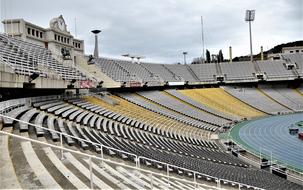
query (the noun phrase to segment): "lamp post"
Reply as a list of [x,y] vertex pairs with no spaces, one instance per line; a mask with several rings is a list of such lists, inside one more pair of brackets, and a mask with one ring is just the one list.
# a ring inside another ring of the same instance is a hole
[[98,34],[102,31],[100,30],[92,30],[91,32],[95,34],[95,43],[94,54],[94,58],[98,58],[99,57],[98,46]]
[[184,60],[184,64],[186,64],[186,55],[189,53],[187,52],[183,52]]
[[136,58],[138,62],[137,63],[140,64],[140,60],[145,58],[145,56],[136,55],[126,54],[121,55],[125,57],[130,57],[132,59],[132,63],[135,63],[134,57],[135,58]]
[[249,28],[250,42],[250,58],[251,62],[253,61],[253,57],[252,44],[252,39],[251,26],[251,22],[254,21],[255,17],[255,10],[246,10],[245,22],[246,20],[249,24]]
[[145,58],[145,56],[138,56],[136,57],[137,59],[139,65],[141,63],[140,60]]

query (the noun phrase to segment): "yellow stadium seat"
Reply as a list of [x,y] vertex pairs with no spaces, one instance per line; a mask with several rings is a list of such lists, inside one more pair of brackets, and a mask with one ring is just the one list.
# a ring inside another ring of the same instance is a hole
[[205,89],[197,89],[183,90],[179,90],[179,92],[205,105],[229,115],[238,116],[244,118],[250,118],[257,117],[265,115],[263,112],[259,111],[236,98],[232,96],[225,91],[221,88],[209,88]]

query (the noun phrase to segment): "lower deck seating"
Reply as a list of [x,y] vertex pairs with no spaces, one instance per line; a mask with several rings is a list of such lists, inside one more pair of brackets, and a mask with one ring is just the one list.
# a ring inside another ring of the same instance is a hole
[[165,92],[157,91],[148,91],[144,92],[138,92],[138,94],[164,107],[174,111],[178,113],[179,114],[184,115],[192,120],[196,121],[198,123],[206,128],[209,126],[218,127],[224,124],[225,124],[226,120],[219,118],[207,113],[207,112],[200,110],[197,109],[191,106],[185,104],[181,102],[174,98],[172,98],[164,93]]
[[[187,134],[191,133],[192,134],[198,134],[196,135],[191,135],[199,137],[198,136],[202,135],[203,130],[196,129],[196,128],[174,120],[161,115],[150,111],[138,106],[123,99],[115,96],[112,96],[115,100],[119,102],[119,104],[113,106],[106,103],[96,97],[87,97],[86,99],[88,102],[96,104],[108,109],[116,113],[123,114],[120,116],[126,116],[130,118],[135,119],[139,126],[139,122],[143,124],[147,124],[154,128],[161,131],[176,134],[178,130],[179,131],[183,134],[187,136]],[[206,131],[204,134],[207,135]]]
[[254,87],[229,87],[227,86],[223,88],[229,93],[235,97],[257,109],[267,113],[270,114],[284,113],[288,113],[292,111],[276,102],[268,96],[267,96],[261,92],[261,91]]
[[279,103],[288,108],[292,110],[297,112],[299,111],[303,111],[303,97],[297,92],[293,89],[284,87],[285,86],[277,87],[263,86],[259,86],[259,90],[260,89],[269,96]]
[[138,95],[139,94],[131,93],[120,93],[119,95],[128,101],[133,103],[146,109],[164,116],[170,118],[188,125],[203,129],[210,131],[214,131],[218,129],[216,128],[218,127],[209,125],[207,126],[204,124],[198,121],[181,114],[178,113],[170,109],[164,107],[148,99]]
[[179,92],[201,103],[221,112],[231,115],[235,117],[246,118],[250,118],[255,117],[262,116],[265,114],[244,103],[230,95],[221,88],[206,88],[208,89],[203,89],[183,90],[179,90]]
[[[45,126],[49,127],[54,123],[54,130],[60,131],[71,135],[75,134],[84,140],[90,140],[85,143],[89,146],[88,150],[100,153],[99,144],[105,145],[103,152],[109,155],[115,155],[123,159],[134,161],[134,157],[116,150],[122,150],[133,154],[142,156],[148,159],[141,159],[141,164],[154,167],[160,169],[166,169],[164,165],[151,160],[155,160],[170,164],[170,169],[171,173],[193,177],[192,173],[180,170],[176,166],[185,168],[196,171],[223,179],[240,182],[248,185],[271,189],[284,188],[282,189],[299,188],[297,185],[273,175],[265,171],[249,167],[237,158],[221,150],[210,141],[200,141],[195,143],[184,142],[180,140],[174,140],[163,136],[157,135],[129,125],[130,124],[117,122],[103,115],[114,117],[115,116],[107,112],[100,113],[102,109],[78,100],[78,105],[74,103],[80,112],[75,116],[76,120],[69,120],[69,117],[63,118],[63,113],[55,117],[53,113],[61,108],[46,109],[47,113],[38,107],[36,109],[47,114],[48,118],[51,118],[52,122]],[[100,122],[96,122],[93,126],[88,125],[92,117],[91,112],[84,109],[81,107],[89,107],[92,109],[99,109],[99,114],[93,113],[101,118]],[[81,168],[78,164],[79,160],[82,164],[88,161],[79,159],[77,162],[67,153],[63,154],[71,164],[77,164],[76,168]],[[101,181],[98,182],[98,177],[93,177],[96,178],[95,185],[100,188],[106,187],[107,182],[101,180],[105,178],[99,178]],[[79,143],[73,144],[68,143],[68,138],[63,138],[65,144],[81,150],[78,146],[82,140],[76,139]],[[23,144],[20,147],[27,149],[26,153],[32,154],[35,149],[30,147],[30,143]],[[44,137],[49,141],[56,140],[49,132],[45,131]],[[77,121],[77,117],[84,118],[88,117],[86,125],[83,119]],[[69,107],[72,105],[61,100],[62,105]],[[118,172],[125,173],[124,168],[115,168]],[[14,121],[13,125],[17,130],[19,124]],[[31,118],[29,122],[35,122],[36,118]],[[83,168],[79,172],[84,172],[88,170]],[[51,180],[44,183],[52,183],[55,182]],[[21,113],[17,117],[21,117],[25,114]],[[32,131],[29,126],[29,133]],[[48,166],[43,164],[44,168]],[[61,184],[55,180],[61,187]],[[37,118],[37,115],[32,116]]]
[[180,99],[180,100],[192,105],[193,106],[200,109],[212,114],[219,117],[226,119],[228,121],[235,120],[238,119],[229,115],[223,114],[225,113],[220,112],[202,104],[197,101],[196,101],[189,97],[184,95],[178,91],[176,90],[166,90],[167,93],[169,93],[174,96]]
[[[68,152],[63,152],[64,159],[61,158],[62,155],[58,149],[40,145],[26,141],[20,140],[6,136],[0,135],[1,150],[0,161],[2,165],[3,157],[7,158],[6,162],[11,162],[11,167],[6,167],[6,173],[11,176],[1,176],[1,188],[21,188],[28,189],[32,188],[37,189],[86,189],[91,188],[90,178],[91,179],[89,166],[90,162],[88,158]],[[97,159],[92,159],[91,162],[93,173],[92,183],[94,188],[103,189],[135,189],[150,188],[152,184],[154,188],[164,188],[163,186],[164,182],[160,179],[154,181],[148,176],[148,173],[143,172],[139,175],[131,169],[126,167],[125,165],[117,165],[114,163],[110,163],[102,162],[102,165]],[[8,145],[8,140],[13,144],[21,150],[10,149]],[[183,180],[182,182],[185,188],[190,188],[191,186],[189,181]],[[209,187],[212,189],[218,189],[215,187],[208,186],[201,183],[197,186],[201,189],[205,187]],[[179,184],[177,180],[171,179],[169,184],[176,186]],[[30,133],[22,135],[29,138]],[[40,141],[47,141],[47,139],[43,137]],[[18,156],[19,160],[13,158]],[[18,181],[22,182],[20,185]]]

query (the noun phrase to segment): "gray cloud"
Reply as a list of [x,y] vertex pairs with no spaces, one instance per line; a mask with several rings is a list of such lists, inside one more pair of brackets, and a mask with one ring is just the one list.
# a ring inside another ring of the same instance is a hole
[[278,44],[296,40],[302,40],[302,0],[270,0],[266,1],[258,0],[245,1],[241,0],[218,0],[214,1],[198,0],[105,0],[96,1],[90,0],[85,1],[77,0],[54,0],[50,1],[32,0],[23,1],[17,0],[1,0],[1,18],[22,18],[41,26],[48,27],[48,23],[51,18],[62,14],[66,20],[70,31],[74,34],[74,19],[77,19],[77,37],[85,40],[85,48],[87,55],[93,51],[93,37],[89,30],[96,28],[103,29],[100,38],[100,51],[103,56],[119,57],[124,53],[142,54],[147,57],[146,61],[169,62],[182,62],[182,52],[187,50],[190,61],[193,57],[200,56],[202,52],[200,16],[204,18],[205,45],[212,53],[216,53],[221,49],[227,58],[228,52],[228,47],[233,46],[233,56],[249,54],[248,24],[244,22],[244,13],[246,9],[256,9],[256,19],[253,23],[253,30],[254,52],[258,52],[261,45],[266,49]]

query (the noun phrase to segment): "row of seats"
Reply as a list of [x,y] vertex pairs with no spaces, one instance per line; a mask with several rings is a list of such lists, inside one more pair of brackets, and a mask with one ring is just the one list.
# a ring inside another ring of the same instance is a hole
[[253,80],[255,79],[255,75],[254,75],[256,72],[254,67],[254,63],[248,62],[235,62],[233,63],[220,63],[221,69],[225,76],[225,80]]
[[[124,114],[120,114],[112,111],[100,106],[97,104],[93,104],[88,101],[86,101],[82,99],[76,99],[76,102],[72,101],[70,102],[72,103],[83,108],[96,113],[100,114],[109,119],[129,125],[138,128],[142,130],[148,131],[165,137],[174,139],[193,144],[197,144],[197,140],[201,138],[201,137],[195,135],[194,131],[181,134],[176,131],[166,130],[168,129],[162,128],[164,129],[159,128],[155,125],[149,125],[151,124],[147,122],[141,122],[131,117],[125,116]],[[200,142],[204,145],[206,143]],[[80,114],[76,112],[75,112],[75,114]],[[213,146],[216,147],[216,145]],[[72,119],[74,118],[69,118]]]
[[2,36],[0,33],[0,48],[1,64],[5,64],[13,69],[15,73],[25,75],[30,75],[33,73],[37,73],[42,77],[46,77],[48,73],[39,70],[38,65],[34,58],[26,53],[20,52],[20,51],[19,47],[9,41],[6,36]]
[[148,82],[152,83],[154,82],[158,82],[159,80],[158,76],[154,76],[153,73],[148,70],[140,64],[136,63],[129,62],[129,61],[120,60],[116,59],[118,60],[114,60],[115,62],[125,69],[125,70],[130,71],[136,76],[140,78],[144,82]]
[[211,124],[215,126],[221,126],[227,123],[228,122],[227,120],[204,111],[204,110],[197,109],[194,107],[188,104],[183,103],[177,99],[164,92],[158,91],[147,91],[145,92],[139,92],[139,94],[161,105],[177,112],[185,115],[199,121],[204,122]]
[[190,104],[195,107],[210,113],[219,117],[224,118],[227,120],[231,121],[233,120],[237,120],[238,118],[228,115],[224,114],[223,112],[219,112],[218,110],[213,109],[210,107],[205,106],[204,104],[200,103],[189,97],[181,93],[178,90],[172,89],[168,90],[165,90],[166,92],[187,103]]
[[209,131],[201,130],[193,126],[188,125],[182,122],[176,121],[175,119],[169,118],[165,116],[158,113],[152,112],[142,107],[116,96],[109,96],[114,100],[119,103],[112,105],[108,104],[98,97],[94,97],[90,96],[85,98],[90,103],[98,105],[106,109],[111,111],[122,115],[132,119],[144,124],[147,124],[154,128],[158,130],[168,131],[170,133],[178,134],[182,134],[186,136],[190,136],[199,138],[203,137],[207,138]]
[[199,102],[220,112],[222,112],[228,115],[231,115],[238,118],[250,118],[255,117],[262,116],[265,114],[261,112],[235,98],[229,94],[221,88],[206,88],[204,89],[197,89],[177,90],[181,93]]
[[[186,180],[179,181],[171,178],[169,182],[159,176],[155,176],[151,177],[149,173],[143,172],[138,173],[138,171],[114,163],[102,162],[101,165],[99,160],[93,159],[89,160],[88,157],[83,157],[73,153],[68,152],[64,152],[64,160],[58,149],[49,147],[42,146],[38,144],[25,141],[19,141],[15,138],[9,138],[8,136],[0,135],[1,154],[1,158],[11,159],[11,164],[4,163],[4,159],[1,159],[0,164],[4,165],[5,173],[9,176],[1,176],[1,187],[5,189],[12,188],[19,189],[23,188],[28,189],[89,189],[93,183],[94,189],[106,189],[110,190],[115,189],[137,189],[154,188],[161,189],[172,188],[180,190],[193,188],[195,187]],[[217,189],[216,187],[212,187],[199,182],[197,189],[202,190],[206,188]],[[9,142],[20,148],[20,150],[14,149],[9,149]],[[89,164],[91,163],[92,175],[92,184],[90,181],[91,177]],[[49,138],[40,137],[40,141],[47,141]],[[31,133],[29,131],[28,135],[23,133],[23,136],[30,137]],[[6,131],[10,131],[9,127]],[[14,157],[18,157],[18,159],[14,159]]]
[[142,66],[148,70],[153,73],[161,79],[163,80],[161,81],[166,81],[175,82],[182,81],[182,78],[174,73],[170,70],[163,64],[155,64],[141,63]]
[[296,112],[303,111],[303,99],[302,95],[301,95],[293,89],[284,87],[285,86],[274,86],[276,87],[261,85],[258,87],[265,93],[276,101],[290,109]]
[[295,54],[291,53],[289,54],[285,54],[281,55],[282,59],[288,61],[286,62],[291,63],[295,65],[295,68],[301,78],[303,77],[303,58],[302,54],[296,53]]
[[[259,74],[263,74],[266,80],[285,80],[297,78],[296,71],[302,78],[303,72],[302,66],[303,64],[303,54],[289,55],[282,54],[280,60],[269,60],[250,62],[242,62],[222,63],[216,64],[212,63],[208,64],[193,64],[189,65],[175,64],[135,63],[123,60],[102,58],[97,59],[97,66],[98,64],[103,72],[104,72],[116,81],[126,82],[133,81],[138,81],[144,83],[152,83],[156,84],[165,82],[187,82],[191,83],[202,82],[216,82],[218,76],[222,76],[225,81],[256,81]],[[286,65],[287,63],[291,63],[295,64],[294,72],[291,68],[289,71]]]
[[195,77],[195,75],[188,65],[181,65],[181,64],[177,66],[174,64],[167,64],[164,66],[170,70],[170,71],[174,73],[178,76],[182,77],[182,80],[194,82],[199,82],[199,79]]
[[175,120],[179,122],[205,130],[210,131],[216,131],[217,127],[212,126],[208,124],[200,122],[196,120],[174,111],[166,108],[155,103],[143,97],[133,93],[120,93],[118,94],[121,98],[122,97],[128,101],[133,103],[146,109],[153,112]]
[[289,113],[292,112],[292,111],[278,103],[258,89],[259,88],[251,87],[236,87],[238,86],[233,87],[225,86],[224,89],[229,93],[244,102],[256,108],[257,109],[269,114]]
[[294,79],[296,77],[293,72],[292,70],[287,70],[285,64],[285,60],[277,60],[275,61],[266,60],[262,61],[257,61],[261,71],[266,74],[267,79],[276,80],[290,79]]
[[[115,127],[107,125],[106,129],[96,124],[92,127],[86,124],[90,119],[85,119],[91,112],[84,110],[77,106],[80,113],[73,115],[76,111],[71,113],[63,120],[62,115],[69,109],[62,111],[63,108],[70,107],[70,104],[60,101],[51,100],[46,102],[38,102],[34,104],[37,108],[30,108],[30,110],[39,108],[40,112],[47,111],[47,117],[44,122],[44,125],[55,130],[85,139],[111,147],[148,158],[141,160],[141,164],[145,164],[146,166],[155,167],[159,169],[168,169],[160,163],[154,162],[151,159],[171,164],[169,172],[193,177],[192,172],[183,171],[173,166],[178,166],[203,173],[223,179],[239,182],[253,186],[269,189],[275,189],[282,188],[286,189],[299,187],[297,185],[273,175],[265,171],[248,167],[236,158],[219,150],[207,148],[201,145],[198,146],[167,139],[155,135],[149,134],[148,143],[144,144],[142,140],[147,133],[139,130],[132,131],[137,134],[138,140],[130,140],[131,137],[136,138],[136,137],[126,133],[127,127],[130,133],[131,127],[124,125],[124,133],[127,138],[122,135],[122,130],[118,130],[121,136],[118,135],[118,131],[113,131]],[[116,155],[123,159],[134,161],[134,157],[117,151],[104,148],[104,152],[109,155]],[[68,139],[69,136],[65,136],[64,143],[71,145],[81,145],[81,140],[73,139]],[[85,142],[87,148],[99,152],[101,148],[94,144]],[[80,100],[70,100],[76,102],[80,106],[93,106]],[[46,137],[56,141],[59,139],[55,135],[46,133]],[[32,118],[26,117],[28,121],[36,121],[34,114]],[[199,178],[207,180],[206,177],[199,176]],[[17,116],[17,118],[24,117],[22,114]],[[69,155],[65,154],[66,158],[70,159]],[[102,117],[99,113],[98,117]]]
[[84,74],[75,68],[71,66],[66,66],[54,59],[51,51],[41,46],[28,42],[26,42],[16,37],[9,37],[0,33],[0,56],[2,61],[1,63],[7,65],[13,69],[18,74],[30,75],[34,73],[38,73],[42,77],[49,77],[51,73],[55,76],[62,79],[67,80],[74,80],[72,79],[81,80],[85,80],[87,79]]
[[[172,140],[164,136],[163,137],[147,132],[149,130],[138,130],[142,127],[133,128],[128,126],[127,123],[123,124],[103,117],[105,114],[98,112],[99,116],[92,112],[86,111],[72,106],[62,101],[52,100],[50,101],[41,102],[33,104],[33,106],[50,113],[54,114],[55,116],[47,114],[38,110],[39,109],[28,107],[27,111],[19,112],[14,117],[19,117],[21,121],[27,122],[34,121],[35,124],[43,126],[43,121],[47,122],[47,127],[53,130],[57,130],[63,133],[93,141],[95,142],[94,139],[89,137],[90,134],[89,129],[95,130],[104,133],[104,135],[111,135],[134,142],[154,147],[158,149],[193,157],[214,162],[225,164],[245,166],[245,164],[240,162],[224,152],[218,149],[217,145],[213,142],[193,139],[187,139],[187,143],[180,142],[176,140]],[[29,124],[20,122],[19,125],[20,132],[25,132],[29,130]],[[92,106],[80,100],[70,100],[69,101],[87,108]],[[75,140],[68,136],[62,136],[68,145],[75,145]],[[53,141],[58,141],[60,136],[56,133],[50,131],[50,135]],[[37,127],[34,127],[37,136],[43,136],[45,131],[44,131]],[[84,149],[88,148],[87,143],[80,142],[81,147]],[[94,150],[98,152],[99,151],[98,147],[94,145]],[[81,129],[82,125],[87,127],[85,128],[86,132]],[[71,121],[70,123],[62,119],[67,119]],[[110,144],[102,143],[103,144],[110,147]],[[74,132],[75,128],[80,135]]]

